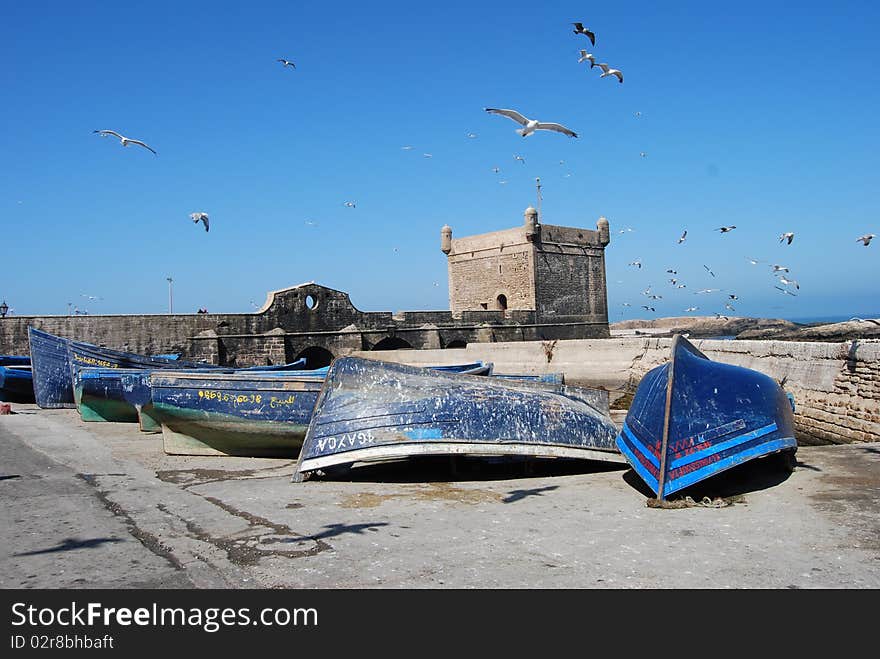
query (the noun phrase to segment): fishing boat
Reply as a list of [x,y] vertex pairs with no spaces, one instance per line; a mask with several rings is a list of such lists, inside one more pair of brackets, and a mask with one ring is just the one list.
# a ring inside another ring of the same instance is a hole
[[196,368],[211,368],[209,364],[183,361],[153,356],[148,356],[101,347],[91,344],[57,336],[29,326],[28,332],[33,375],[33,385],[36,402],[42,408],[75,407],[72,365],[112,368],[147,368],[152,369],[173,368],[177,369]]
[[[309,371],[271,372],[247,370],[202,372],[190,370],[184,372],[156,371],[148,376],[152,404],[144,406],[153,421],[161,425],[165,452],[171,454],[297,457],[316,401],[329,367]],[[488,375],[492,372],[492,363],[476,362],[427,367],[447,374]]]
[[[161,432],[161,427],[153,417],[149,375],[153,370],[144,368],[112,368],[75,366],[73,372],[74,401],[83,421],[138,422],[141,432]],[[303,370],[307,361],[303,358],[287,364],[264,366],[256,366],[239,369],[209,369],[233,372],[237,370],[262,373]]]
[[616,442],[618,447],[634,470],[661,500],[685,488],[745,462],[773,454],[784,453],[783,457],[793,458],[797,445],[793,428],[793,400],[774,379],[755,370],[712,361],[680,334],[672,339],[670,361],[648,372],[640,382]]
[[519,456],[529,458],[570,458],[616,462],[624,462],[614,444],[617,428],[608,415],[608,392],[545,382],[489,377],[473,377],[439,372],[430,369],[347,356],[334,360],[320,394],[300,452],[294,480],[300,481],[316,470],[347,468],[357,463],[428,455]]
[[29,356],[18,356],[0,355],[0,401],[23,403],[35,403],[32,372]]

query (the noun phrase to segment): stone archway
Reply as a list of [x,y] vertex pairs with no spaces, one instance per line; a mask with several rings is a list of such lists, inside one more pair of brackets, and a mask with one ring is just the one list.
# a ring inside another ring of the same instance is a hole
[[371,349],[375,351],[380,350],[411,349],[414,347],[406,341],[396,336],[391,336],[383,339],[374,345]]
[[294,361],[302,358],[306,358],[306,369],[315,369],[330,365],[335,356],[328,349],[318,346],[311,346],[301,351],[294,359]]

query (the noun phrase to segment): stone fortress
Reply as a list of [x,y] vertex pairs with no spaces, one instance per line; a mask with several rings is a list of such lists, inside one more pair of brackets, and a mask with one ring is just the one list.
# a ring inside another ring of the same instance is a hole
[[147,354],[180,353],[183,358],[233,366],[287,363],[305,356],[309,368],[327,365],[335,357],[366,351],[408,348],[423,349],[463,348],[470,343],[609,338],[604,250],[610,239],[608,220],[599,217],[596,230],[539,224],[537,211],[531,207],[525,210],[524,224],[516,228],[454,239],[449,225],[441,228],[441,249],[448,259],[450,311],[362,312],[353,305],[348,294],[312,282],[270,292],[262,308],[255,313],[56,316],[19,316],[0,319],[0,354],[28,354],[27,326],[31,325],[55,334],[112,348]]

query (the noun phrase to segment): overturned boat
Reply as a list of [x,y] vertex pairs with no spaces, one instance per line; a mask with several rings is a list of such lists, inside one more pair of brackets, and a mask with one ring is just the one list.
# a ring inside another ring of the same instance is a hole
[[672,341],[670,361],[649,371],[640,382],[616,442],[618,447],[634,470],[661,499],[703,480],[750,460],[777,453],[785,453],[784,457],[793,457],[797,445],[793,428],[793,401],[773,378],[751,369],[712,361],[682,336],[676,335]]
[[[230,455],[260,457],[296,457],[299,453],[316,401],[329,367],[309,371],[269,372],[244,369],[233,371],[156,371],[149,374],[150,403],[142,408],[141,417],[161,427],[165,452],[171,454],[194,455]],[[490,375],[492,363],[477,362],[427,367],[452,374]]]
[[94,366],[108,368],[144,368],[153,369],[172,368],[176,369],[197,368],[212,368],[210,364],[183,361],[166,357],[148,356],[106,348],[87,343],[61,337],[29,326],[28,331],[33,377],[33,385],[36,402],[42,408],[76,407],[73,389],[73,366]]
[[608,392],[512,378],[478,377],[441,373],[430,369],[353,357],[345,357],[334,360],[321,392],[301,450],[294,480],[303,481],[310,472],[367,462],[430,455],[521,456],[532,458],[570,458],[624,462],[613,442],[618,430],[608,415]]
[[[141,432],[161,432],[161,427],[152,416],[152,403],[150,385],[150,374],[153,370],[146,368],[110,368],[73,366],[73,389],[75,405],[83,421],[138,422]],[[213,367],[207,370],[214,371],[235,372],[239,371],[264,373],[285,372],[305,369],[306,362],[305,358],[286,364],[263,366],[255,366],[239,369],[225,369],[218,367]]]
[[0,355],[0,401],[24,403],[35,403],[31,363],[29,356]]

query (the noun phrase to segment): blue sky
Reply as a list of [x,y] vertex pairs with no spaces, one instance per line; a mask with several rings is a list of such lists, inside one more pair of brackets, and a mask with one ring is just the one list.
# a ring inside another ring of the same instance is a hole
[[[92,313],[167,312],[167,276],[174,277],[174,311],[245,312],[263,303],[266,291],[312,280],[347,292],[362,310],[448,309],[446,261],[439,249],[439,229],[446,222],[461,236],[513,227],[535,198],[534,178],[543,179],[543,222],[592,228],[600,215],[610,219],[613,240],[606,252],[610,319],[685,315],[684,309],[786,318],[880,313],[876,284],[880,267],[880,238],[865,248],[856,237],[880,232],[877,44],[880,10],[875,3],[535,2],[381,3],[6,3],[0,31],[0,168],[0,221],[5,249],[0,294],[18,314],[64,314],[69,302]],[[505,107],[573,128],[580,138],[545,132],[522,139],[509,119],[484,113],[484,107]],[[577,61],[581,47],[624,72],[624,85]],[[792,297],[774,289],[773,263],[787,266],[800,287]],[[149,143],[159,155],[91,133],[106,128]],[[579,20],[596,32],[596,47],[570,29]],[[210,232],[188,219],[193,210],[210,213]],[[723,309],[727,293],[738,294],[734,312]],[[795,231],[792,245],[779,244],[778,235]],[[280,56],[296,62],[296,71],[275,62]],[[688,288],[674,289],[667,268]],[[641,294],[649,286],[663,299],[651,300]],[[725,236],[714,229],[736,224]]]

